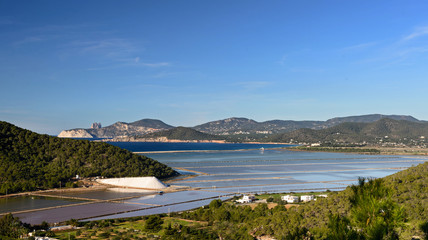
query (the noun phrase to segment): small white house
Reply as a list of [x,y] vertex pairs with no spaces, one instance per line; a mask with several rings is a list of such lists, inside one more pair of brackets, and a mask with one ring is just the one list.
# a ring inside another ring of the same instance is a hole
[[301,201],[306,202],[308,202],[314,200],[314,195],[302,195],[301,197]]
[[286,201],[288,203],[297,203],[299,202],[299,198],[298,196],[286,195],[285,196],[281,196],[281,200]]
[[255,200],[255,196],[245,195],[244,195],[242,199],[238,199],[237,202],[240,203],[250,203],[254,201]]

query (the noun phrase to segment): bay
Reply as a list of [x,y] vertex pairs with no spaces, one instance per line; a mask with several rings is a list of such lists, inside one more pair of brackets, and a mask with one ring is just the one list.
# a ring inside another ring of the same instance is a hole
[[238,150],[250,149],[271,148],[288,147],[294,145],[280,144],[260,144],[238,143],[204,143],[182,142],[124,142],[108,142],[109,144],[123,148],[129,150],[133,152],[142,152],[165,151],[215,151]]

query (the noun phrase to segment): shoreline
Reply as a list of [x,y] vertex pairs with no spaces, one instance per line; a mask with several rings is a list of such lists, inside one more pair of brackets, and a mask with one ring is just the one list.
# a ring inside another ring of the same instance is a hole
[[[366,155],[389,155],[412,156],[428,156],[428,148],[413,148],[409,147],[405,148],[398,148],[384,147],[374,146],[372,147],[334,147],[336,148],[328,147],[319,147],[313,148],[309,147],[305,148],[304,147],[296,148],[290,148],[287,150],[293,151],[316,152],[320,152],[343,153],[355,154]],[[350,150],[354,149],[356,151],[340,151],[341,149],[346,150]],[[376,150],[380,152],[371,152],[368,150]]]
[[229,142],[225,140],[186,140],[174,139],[160,138],[152,139],[154,138],[142,139],[138,139],[126,137],[124,138],[119,138],[105,139],[93,140],[91,141],[98,142],[140,142],[161,143],[208,143],[229,144],[262,144],[283,145],[296,145],[294,144],[287,143],[271,142]]

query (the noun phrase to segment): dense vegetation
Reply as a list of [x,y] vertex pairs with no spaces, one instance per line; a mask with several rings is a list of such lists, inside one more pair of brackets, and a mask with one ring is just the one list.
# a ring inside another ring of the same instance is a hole
[[184,140],[223,140],[224,138],[214,135],[203,133],[190,128],[182,127],[178,127],[171,129],[152,133],[137,137],[140,138],[154,138],[165,137],[169,139]]
[[228,133],[232,135],[239,134],[240,131],[248,133],[245,134],[254,134],[261,131],[268,131],[274,134],[277,133],[281,133],[290,132],[301,128],[318,129],[323,129],[335,126],[345,122],[374,122],[384,118],[388,118],[396,120],[404,120],[412,122],[420,122],[420,121],[410,116],[398,115],[391,115],[371,114],[369,115],[354,116],[333,118],[326,121],[303,121],[281,120],[273,120],[262,122],[258,122],[251,119],[243,118],[230,118],[222,120],[214,121],[203,124],[193,127],[195,129],[202,132],[213,134],[219,134]]
[[72,178],[77,175],[84,177],[102,176],[109,177],[154,176],[161,178],[172,176],[177,173],[172,169],[156,161],[146,157],[134,154],[126,150],[104,143],[98,143],[85,140],[63,139],[46,135],[41,135],[15,126],[6,122],[0,122],[0,194],[51,188],[57,187],[68,182]]
[[343,123],[336,126],[321,130],[305,129],[301,129],[288,133],[274,135],[268,138],[267,141],[280,142],[288,142],[292,141],[303,142],[315,142],[346,143],[360,143],[365,142],[369,143],[390,142],[402,143],[406,144],[413,143],[417,141],[424,141],[424,137],[428,135],[428,123],[422,122],[401,121],[384,118],[373,123],[351,122]]
[[13,239],[17,238],[22,235],[27,233],[28,231],[28,227],[23,224],[18,218],[12,216],[12,214],[7,214],[0,218],[0,239]]
[[132,126],[137,126],[149,128],[160,129],[170,129],[174,127],[156,119],[143,119],[128,124]]

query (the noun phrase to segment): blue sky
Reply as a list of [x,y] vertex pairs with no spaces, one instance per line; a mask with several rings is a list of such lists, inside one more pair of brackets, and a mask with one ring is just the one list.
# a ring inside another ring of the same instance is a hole
[[428,100],[428,1],[420,1],[180,1],[0,1],[0,119],[40,133],[57,134],[63,129],[86,128],[96,121],[106,126],[118,121],[130,122],[145,118],[160,119],[171,125],[193,126],[210,121],[233,117],[245,117],[260,121],[276,119],[289,120],[326,120],[333,117],[376,113],[411,115],[419,119],[428,120],[426,104]]

